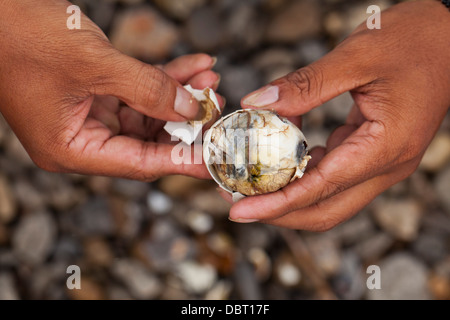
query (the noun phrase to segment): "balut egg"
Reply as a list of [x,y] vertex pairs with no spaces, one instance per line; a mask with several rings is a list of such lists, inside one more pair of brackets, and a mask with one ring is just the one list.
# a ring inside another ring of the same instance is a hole
[[235,195],[250,196],[268,193],[277,191],[296,179],[302,177],[308,162],[311,158],[308,154],[307,143],[305,137],[298,127],[288,120],[280,116],[275,111],[263,110],[239,110],[222,118],[212,125],[205,136],[203,148],[203,155],[206,165],[214,180],[225,190]]

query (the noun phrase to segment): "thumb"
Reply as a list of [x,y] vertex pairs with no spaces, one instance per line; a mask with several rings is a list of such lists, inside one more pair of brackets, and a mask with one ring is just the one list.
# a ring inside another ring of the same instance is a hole
[[366,73],[361,70],[361,65],[350,59],[348,54],[344,51],[335,49],[321,59],[309,65],[278,79],[256,91],[251,93],[242,99],[241,104],[243,108],[252,108],[273,109],[284,116],[290,116],[301,115],[331,99],[343,93],[370,82],[369,72]]
[[111,67],[111,59],[108,62],[107,72],[103,72],[101,84],[95,86],[95,94],[115,96],[124,102],[130,107],[147,116],[158,119],[169,121],[185,121],[189,119],[195,119],[199,111],[199,106],[197,100],[175,80],[158,68],[151,66],[131,57],[118,53],[114,60],[115,64]]

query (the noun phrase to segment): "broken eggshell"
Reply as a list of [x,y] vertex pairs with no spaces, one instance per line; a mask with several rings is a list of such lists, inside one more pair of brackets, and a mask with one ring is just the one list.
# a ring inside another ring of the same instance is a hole
[[211,88],[206,88],[202,90],[193,89],[189,84],[183,87],[191,93],[193,97],[199,102],[201,109],[201,119],[197,121],[175,122],[170,121],[165,124],[164,128],[170,135],[178,138],[182,141],[189,145],[191,145],[202,131],[203,126],[217,116],[221,111],[217,98],[214,92]]
[[237,201],[243,197],[275,192],[298,178],[302,177],[308,162],[311,158],[308,154],[306,139],[300,129],[288,120],[269,110],[239,110],[224,117],[217,121],[206,133],[203,146],[203,158],[211,175],[221,188],[233,195],[233,200]]

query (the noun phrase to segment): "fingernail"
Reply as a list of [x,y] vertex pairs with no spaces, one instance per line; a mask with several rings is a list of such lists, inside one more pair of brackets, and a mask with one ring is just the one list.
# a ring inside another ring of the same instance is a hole
[[212,68],[217,64],[217,60],[218,60],[216,56],[212,57],[211,69]]
[[218,76],[218,80],[217,78],[216,82],[214,82],[213,87],[214,91],[215,89],[216,91],[219,86],[221,81],[221,75],[217,73],[215,74]]
[[276,86],[268,85],[255,92],[251,95],[245,99],[243,100],[243,104],[246,105],[256,107],[263,107],[269,105],[278,101],[279,97],[279,90],[278,86]]
[[194,119],[199,111],[199,106],[197,100],[188,91],[181,87],[177,87],[176,98],[175,97],[174,110],[175,112],[188,119]]
[[246,224],[247,223],[252,223],[257,222],[260,220],[254,219],[247,219],[241,218],[233,219],[229,217],[229,220],[233,222]]

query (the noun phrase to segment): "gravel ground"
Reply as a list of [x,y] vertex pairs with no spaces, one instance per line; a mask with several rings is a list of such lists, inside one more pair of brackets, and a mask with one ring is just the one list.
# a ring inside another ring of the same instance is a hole
[[[409,178],[390,188],[352,219],[327,232],[319,233],[287,230],[260,224],[238,225],[227,220],[229,205],[217,195],[214,183],[180,176],[170,176],[151,183],[101,177],[48,173],[35,166],[5,122],[0,116],[0,299],[361,299],[450,299],[450,115],[448,114],[417,171]],[[227,98],[226,114],[236,109],[243,95],[274,79],[320,58],[367,18],[366,9],[371,3],[387,8],[395,1],[352,1],[330,0],[313,1],[263,0],[240,1],[236,0],[102,0],[94,1],[73,1],[103,29],[117,48],[146,62],[161,63],[179,55],[195,52],[206,52],[219,57],[215,70],[223,76],[219,92]],[[312,145],[324,144],[329,133],[343,122],[352,102],[347,93],[306,114],[303,131]],[[381,290],[369,290],[366,285],[368,265],[379,265],[382,277]],[[69,290],[66,285],[67,267],[77,265],[81,270],[81,290]]]

